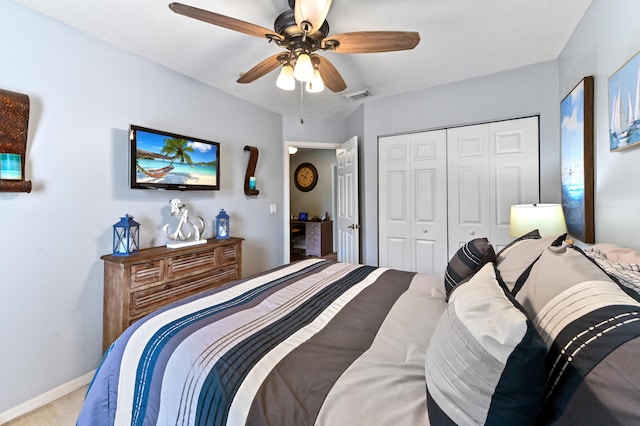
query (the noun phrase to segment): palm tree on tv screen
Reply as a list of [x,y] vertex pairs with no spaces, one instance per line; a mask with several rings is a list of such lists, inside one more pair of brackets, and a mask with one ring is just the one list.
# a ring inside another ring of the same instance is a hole
[[193,147],[190,145],[188,140],[174,137],[175,138],[167,138],[163,140],[165,144],[161,151],[166,156],[171,159],[171,163],[173,164],[174,160],[178,159],[182,163],[193,164],[191,157],[188,153],[193,152]]

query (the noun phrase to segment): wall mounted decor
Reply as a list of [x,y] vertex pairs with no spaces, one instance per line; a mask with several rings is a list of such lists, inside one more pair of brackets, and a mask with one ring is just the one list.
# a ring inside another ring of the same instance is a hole
[[249,151],[250,155],[245,176],[244,187],[244,191],[245,195],[252,196],[256,196],[260,193],[256,188],[255,168],[256,168],[258,156],[258,148],[251,146],[244,146],[244,151]]
[[296,169],[294,173],[294,183],[298,190],[305,192],[311,191],[316,185],[318,181],[318,173],[316,168],[310,163],[301,163]]
[[32,183],[24,179],[30,103],[28,95],[22,94],[0,89],[0,192],[31,192]]
[[617,151],[631,147],[640,143],[640,51],[635,56],[628,61],[609,78],[608,86],[609,112],[609,126],[610,151]]
[[593,137],[593,114],[594,110],[593,97],[594,80],[593,76],[587,76],[561,101],[561,166],[562,204],[569,234],[574,238],[587,243],[595,243],[594,216],[594,160]]

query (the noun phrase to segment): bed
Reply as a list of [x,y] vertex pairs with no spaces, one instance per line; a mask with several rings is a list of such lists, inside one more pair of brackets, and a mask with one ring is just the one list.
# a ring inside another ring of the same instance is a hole
[[[567,339],[566,330],[605,305],[614,305],[616,314],[637,318],[640,305],[624,285],[586,253],[557,239],[545,239],[531,233],[497,254],[483,237],[469,242],[451,258],[444,275],[431,275],[316,259],[303,260],[252,276],[170,305],[134,323],[109,347],[89,389],[78,420],[78,425],[334,425],[569,424],[586,419],[626,424],[627,420],[640,421],[638,388],[632,378],[620,385],[620,374],[638,375],[617,370],[613,362],[624,363],[640,348],[640,326],[634,320],[617,327],[609,345],[609,336],[599,339],[597,348],[583,364],[559,353],[556,346]],[[566,321],[558,323],[547,319],[573,309],[555,304],[558,298],[587,282],[597,282],[609,296],[595,308],[582,307]],[[569,265],[565,284],[559,285],[558,272],[564,262]],[[556,272],[552,288],[543,290],[550,267]],[[581,410],[585,403],[593,405],[585,418]],[[606,385],[610,377],[617,387]]]

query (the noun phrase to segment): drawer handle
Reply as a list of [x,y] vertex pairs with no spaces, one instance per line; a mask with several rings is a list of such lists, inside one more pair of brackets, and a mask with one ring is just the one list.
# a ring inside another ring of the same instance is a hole
[[170,284],[165,284],[164,289],[165,290],[167,290],[171,288]]

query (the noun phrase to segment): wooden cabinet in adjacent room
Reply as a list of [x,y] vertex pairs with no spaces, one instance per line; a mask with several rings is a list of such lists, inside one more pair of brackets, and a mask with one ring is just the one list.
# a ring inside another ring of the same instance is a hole
[[211,238],[207,243],[179,248],[155,247],[141,250],[128,256],[103,255],[104,265],[103,352],[131,324],[141,317],[182,298],[211,289],[241,277],[242,253],[242,238],[217,239]]
[[319,257],[324,256],[333,252],[333,232],[332,221],[314,222],[310,221],[305,224],[306,254],[308,256],[317,256]]

